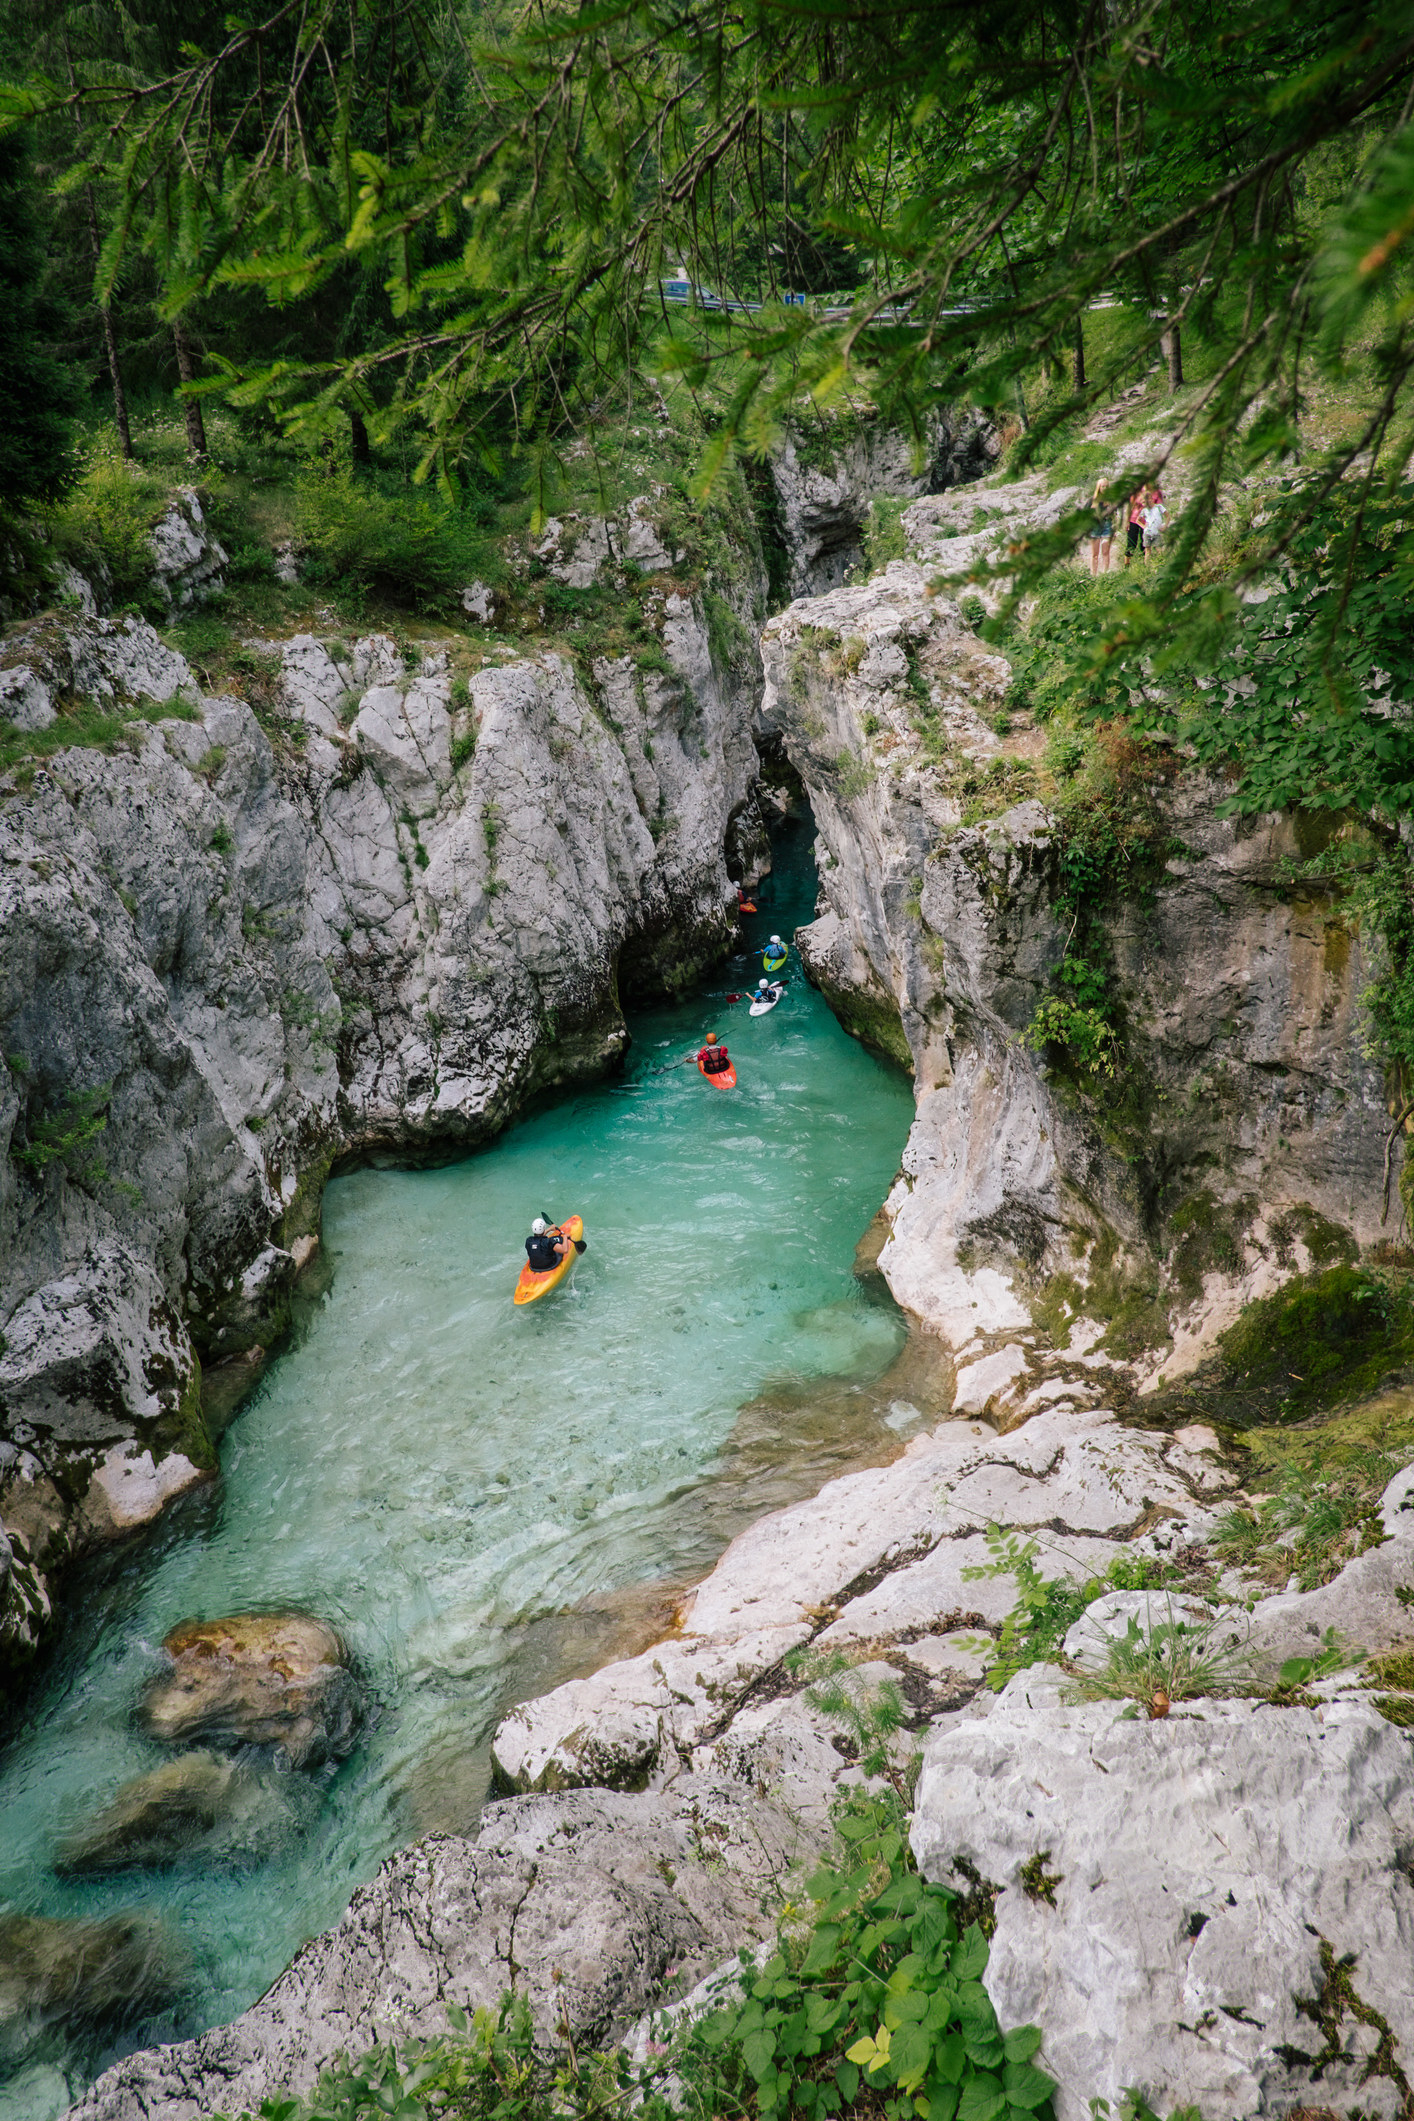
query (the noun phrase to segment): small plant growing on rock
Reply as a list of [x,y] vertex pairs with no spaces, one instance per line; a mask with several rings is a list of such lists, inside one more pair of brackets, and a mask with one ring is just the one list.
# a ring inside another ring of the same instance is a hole
[[[1146,1558],[1116,1557],[1103,1576],[1077,1581],[1066,1576],[1045,1578],[1036,1564],[1041,1547],[1035,1539],[1026,1541],[994,1524],[987,1527],[986,1538],[993,1557],[989,1563],[962,1570],[963,1580],[979,1580],[1010,1576],[1016,1586],[1016,1601],[1002,1624],[985,1684],[999,1692],[1018,1671],[1057,1658],[1064,1638],[1089,1605],[1106,1592],[1117,1589],[1148,1589],[1176,1579],[1178,1573]],[[985,1636],[977,1645],[981,1650],[993,1647]]]
[[782,1929],[776,1953],[745,1986],[744,1999],[691,2028],[675,2062],[689,2116],[804,2116],[810,2121],[852,2110],[896,2121],[1022,2121],[1025,2115],[1050,2116],[1055,2085],[1032,2061],[1042,2037],[1029,2026],[1004,2034],[981,1978],[988,1959],[988,1942],[975,1922],[960,1930],[957,1896],[918,1877],[908,1847],[906,1810],[896,1795],[853,1793],[837,1815],[837,1849],[807,1884],[814,1918],[803,1935]]
[[106,1082],[84,1092],[69,1091],[56,1109],[32,1122],[26,1143],[11,1149],[14,1160],[38,1177],[54,1162],[62,1162],[73,1180],[87,1188],[104,1184],[110,1175],[91,1145],[106,1128],[112,1085]]
[[1114,1032],[1095,1008],[1076,1003],[1065,996],[1051,995],[1041,1001],[1018,1043],[1039,1052],[1052,1045],[1061,1048],[1082,1072],[1112,1079],[1117,1075],[1119,1050]]
[[903,1801],[909,1802],[919,1756],[902,1772],[896,1760],[892,1740],[908,1724],[908,1711],[898,1684],[885,1680],[872,1685],[850,1684],[847,1675],[855,1668],[842,1652],[825,1653],[804,1649],[787,1654],[786,1665],[793,1673],[811,1678],[804,1698],[818,1712],[838,1724],[862,1773],[871,1778],[887,1778]]
[[1253,1690],[1253,1676],[1244,1643],[1232,1640],[1229,1620],[1221,1617],[1196,1622],[1176,1616],[1171,1601],[1166,1601],[1168,1617],[1145,1628],[1131,1614],[1123,1637],[1110,1639],[1103,1667],[1083,1670],[1065,1691],[1065,1699],[1074,1703],[1124,1699],[1133,1702],[1132,1715],[1145,1708],[1151,1720],[1166,1717],[1175,1702],[1202,1697],[1243,1695]]

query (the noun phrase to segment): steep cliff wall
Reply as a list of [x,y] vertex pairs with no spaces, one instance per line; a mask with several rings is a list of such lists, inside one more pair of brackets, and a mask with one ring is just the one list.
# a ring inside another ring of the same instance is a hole
[[304,634],[253,653],[249,699],[202,696],[190,667],[141,621],[46,620],[12,631],[4,646],[4,698],[13,729],[62,731],[65,715],[107,712],[106,743],[59,750],[0,779],[0,1463],[0,1643],[23,1655],[43,1628],[53,1571],[86,1543],[141,1523],[215,1467],[213,1427],[285,1325],[293,1279],[317,1244],[322,1183],[338,1157],[435,1153],[482,1142],[534,1091],[603,1071],[624,1047],[621,991],[680,987],[728,945],[736,917],[725,844],[749,865],[756,819],[751,677],[714,662],[700,605],[665,586],[654,653],[574,668],[561,654],[449,643],[411,658],[380,634],[346,645]]
[[[805,962],[849,1026],[913,1070],[919,1105],[879,1264],[899,1300],[952,1346],[962,1365],[959,1411],[1018,1407],[1051,1357],[1095,1347],[1143,1387],[1190,1370],[1241,1306],[1299,1268],[1379,1242],[1386,1107],[1381,1069],[1368,1055],[1359,997],[1371,974],[1365,943],[1332,898],[1289,875],[1308,847],[1300,819],[1224,817],[1224,787],[1161,748],[1103,736],[1092,764],[1096,806],[1138,821],[1120,887],[1079,906],[1063,852],[1085,828],[1085,794],[1038,770],[1045,738],[1025,721],[996,733],[1010,670],[928,577],[974,547],[979,489],[915,503],[903,520],[922,562],[898,561],[867,583],[796,602],[766,626],[764,723],[780,733],[810,792],[820,832],[820,917],[799,937]],[[1114,1079],[1024,1040],[1084,917],[1091,955],[1103,960],[1122,1046]],[[998,489],[1009,521],[1055,514],[1065,501],[1033,485]]]
[[940,493],[986,474],[997,454],[1000,442],[995,426],[980,413],[950,407],[934,415],[919,462],[910,437],[872,417],[822,419],[787,436],[771,460],[771,475],[778,499],[782,542],[787,556],[790,593],[797,596],[823,592],[843,582],[864,560],[867,529],[874,499]]

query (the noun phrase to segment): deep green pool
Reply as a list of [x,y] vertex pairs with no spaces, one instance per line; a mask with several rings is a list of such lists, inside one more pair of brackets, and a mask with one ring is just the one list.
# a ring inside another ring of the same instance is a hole
[[[0,1757],[0,1907],[44,1915],[158,1911],[191,1961],[182,2008],[126,2031],[123,2048],[196,2030],[245,2008],[395,1846],[432,1827],[469,1825],[485,1792],[488,1736],[506,1706],[615,1651],[613,1594],[658,1577],[701,1574],[721,1540],[704,1500],[731,1450],[740,1408],[761,1396],[808,1404],[810,1380],[878,1377],[904,1339],[897,1313],[854,1279],[852,1251],[895,1173],[912,1111],[907,1085],[846,1037],[792,960],[790,991],[776,1012],[756,1021],[721,999],[755,968],[740,958],[692,1001],[636,1016],[626,1074],[514,1126],[488,1151],[440,1171],[356,1173],[329,1186],[323,1219],[332,1284],[224,1439],[221,1485],[91,1575],[23,1729]],[[164,1633],[182,1618],[289,1604],[330,1618],[345,1632],[378,1706],[376,1723],[329,1784],[313,1825],[254,1868],[195,1868],[66,1883],[50,1867],[56,1838],[162,1756],[133,1729],[132,1710]],[[525,1312],[509,1302],[529,1215],[583,1213],[589,1247],[568,1286]],[[0,2117],[46,2121],[115,2050],[57,2040],[0,2087]],[[787,826],[753,932],[785,931],[811,914],[815,884],[806,826]],[[714,1026],[730,1036],[740,1087],[718,1093],[691,1066],[663,1070]]]

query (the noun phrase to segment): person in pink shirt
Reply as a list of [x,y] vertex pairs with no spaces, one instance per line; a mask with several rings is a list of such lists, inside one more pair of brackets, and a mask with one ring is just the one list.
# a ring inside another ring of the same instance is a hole
[[1127,530],[1124,563],[1127,567],[1135,552],[1142,550],[1144,517],[1148,502],[1148,489],[1140,486],[1130,498],[1127,509]]

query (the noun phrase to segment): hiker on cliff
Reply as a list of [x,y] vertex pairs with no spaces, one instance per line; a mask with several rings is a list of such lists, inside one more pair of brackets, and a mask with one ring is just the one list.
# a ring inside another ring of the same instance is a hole
[[1154,487],[1143,518],[1144,550],[1146,558],[1158,548],[1167,518],[1167,510],[1161,488]]
[[1096,481],[1092,501],[1096,515],[1090,533],[1090,570],[1092,578],[1103,572],[1109,571],[1114,528],[1114,507],[1106,501],[1109,482],[1103,477]]
[[1141,485],[1131,496],[1127,505],[1126,545],[1124,559],[1125,567],[1129,564],[1137,551],[1142,555],[1144,528],[1144,516],[1149,497],[1148,487]]

